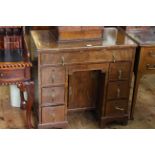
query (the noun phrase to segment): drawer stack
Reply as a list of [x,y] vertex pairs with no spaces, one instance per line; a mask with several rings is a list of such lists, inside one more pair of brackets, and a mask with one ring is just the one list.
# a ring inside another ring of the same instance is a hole
[[119,120],[117,119],[122,118],[127,121],[128,111],[129,88],[131,77],[131,72],[133,63],[134,51],[122,49],[118,50],[101,49],[95,50],[88,49],[86,50],[64,51],[44,52],[40,52],[39,65],[39,71],[40,69],[39,78],[39,82],[40,86],[39,91],[40,91],[40,95],[39,127],[47,128],[48,127],[63,128],[67,123],[67,106],[69,91],[68,84],[68,76],[78,71],[102,70],[106,74],[108,78],[105,82],[104,90],[107,90],[101,95],[104,99],[104,105],[101,103],[100,109],[103,109],[102,114],[99,116],[103,125],[108,119]]
[[66,124],[65,120],[65,113],[66,109],[65,102],[65,68],[61,67],[42,67],[41,70],[41,102],[40,111],[41,115],[40,124],[43,124],[48,126],[49,123],[51,128],[51,124],[53,124],[53,127],[61,127],[65,125]]
[[115,63],[110,63],[109,70],[109,75],[107,89],[106,101],[105,108],[105,117],[113,118],[118,119],[116,118],[127,117],[128,115],[128,103],[130,87],[130,83],[131,69],[132,63],[130,62],[117,62]]

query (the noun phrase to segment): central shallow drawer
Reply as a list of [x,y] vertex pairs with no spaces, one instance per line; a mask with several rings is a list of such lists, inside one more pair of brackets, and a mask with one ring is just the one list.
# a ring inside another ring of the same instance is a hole
[[93,51],[88,50],[84,51],[76,51],[65,53],[42,53],[41,55],[41,59],[40,61],[41,65],[64,65],[75,64],[99,62],[106,62],[121,61],[132,60],[133,53],[129,50],[103,50]]
[[59,122],[63,122],[65,119],[65,107],[63,106],[56,106],[52,107],[43,107],[42,110],[42,123],[52,123],[50,122],[54,123]]
[[65,94],[64,95],[65,90],[64,92],[64,87],[51,87],[47,88],[42,88],[42,104],[47,105],[51,105],[64,104],[64,100]]

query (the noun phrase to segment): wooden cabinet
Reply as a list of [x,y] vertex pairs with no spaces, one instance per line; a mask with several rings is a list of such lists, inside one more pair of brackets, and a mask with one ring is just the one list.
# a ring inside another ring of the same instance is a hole
[[131,113],[130,118],[133,119],[134,117],[134,111],[137,99],[138,89],[140,81],[143,75],[148,74],[155,74],[155,31],[153,27],[145,27],[141,28],[133,29],[127,31],[128,35],[138,44],[138,46],[135,59],[134,72],[135,78],[133,96],[132,100]]
[[[132,74],[136,45],[128,38],[124,37],[125,39],[124,44],[120,45],[105,45],[104,41],[99,46],[95,45],[87,46],[87,42],[70,43],[63,47],[57,42],[51,38],[49,38],[49,31],[32,31],[31,34],[33,47],[35,47],[36,56],[34,60],[37,60],[38,74],[38,83],[35,84],[39,91],[39,102],[36,107],[38,107],[38,128],[45,128],[66,127],[68,123],[67,120],[67,115],[69,111],[88,110],[96,110],[98,114],[97,118],[102,128],[108,123],[119,120],[126,122],[128,121],[128,107],[129,93]],[[122,31],[118,31],[124,35],[125,35]]]

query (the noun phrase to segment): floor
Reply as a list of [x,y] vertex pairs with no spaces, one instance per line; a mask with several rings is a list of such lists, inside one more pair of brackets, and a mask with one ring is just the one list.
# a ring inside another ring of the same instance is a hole
[[[135,114],[134,121],[129,120],[128,125],[124,125],[112,124],[108,126],[107,127],[107,128],[118,129],[150,129],[155,128],[155,79],[155,75],[147,75],[149,76],[145,76],[142,78],[139,90],[137,103],[135,111]],[[22,128],[26,128],[25,111],[21,110],[18,108],[11,107],[9,99],[8,90],[9,92],[8,87],[1,87],[0,90],[0,99],[1,97],[0,104],[0,128],[17,128],[21,129]],[[70,115],[72,116],[68,117],[69,123],[69,128],[73,128],[76,129],[81,128],[94,129],[98,128],[98,124],[94,117],[89,113],[77,113],[79,114]],[[34,116],[33,119],[34,121]]]

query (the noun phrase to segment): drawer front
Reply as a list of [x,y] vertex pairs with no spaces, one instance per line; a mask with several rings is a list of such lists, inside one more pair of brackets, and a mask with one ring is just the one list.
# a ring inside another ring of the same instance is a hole
[[64,96],[65,96],[64,94],[65,90],[64,92],[64,87],[52,87],[48,88],[42,88],[42,104],[49,105],[47,104],[51,105],[54,104],[52,105],[59,104],[64,104]]
[[65,107],[63,106],[55,106],[53,107],[43,107],[42,110],[42,123],[49,123],[53,122],[51,123],[61,122],[65,120]]
[[19,69],[17,70],[0,70],[0,82],[7,82],[12,81],[10,82],[17,81],[21,81],[25,79],[25,80],[30,78],[30,76],[28,73],[26,78],[25,75],[27,74],[24,74],[30,70],[28,69],[23,70],[25,69]]
[[107,94],[107,98],[108,100],[117,99],[128,98],[129,92],[129,88],[128,81],[121,81],[119,82],[109,82],[108,87]]
[[106,103],[106,107],[105,114],[107,116],[122,116],[126,114],[128,114],[128,101],[126,100],[117,100],[115,101],[110,101]]
[[65,82],[65,69],[62,67],[57,68],[55,67],[45,67],[47,68],[42,68],[41,73],[41,78],[42,86],[47,85],[53,85],[64,84]]
[[41,54],[41,65],[64,65],[84,63],[103,62],[110,62],[121,61],[132,60],[133,56],[133,52],[132,52],[129,50],[103,50],[105,49],[98,51],[76,51],[68,53],[51,53],[53,54],[45,53]]
[[130,76],[131,68],[131,62],[118,62],[116,63],[112,63],[110,64],[109,75],[109,79],[110,81],[121,80],[128,80]]
[[150,71],[155,70],[155,48],[144,48],[142,51],[142,55],[143,63],[144,67],[143,65],[144,69],[145,69],[149,71],[150,69]]

